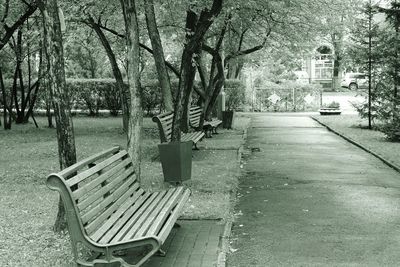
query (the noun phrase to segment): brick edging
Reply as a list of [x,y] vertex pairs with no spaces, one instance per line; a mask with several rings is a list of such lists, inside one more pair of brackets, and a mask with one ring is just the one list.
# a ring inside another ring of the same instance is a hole
[[370,154],[374,156],[393,169],[400,173],[400,166],[397,165],[384,158],[384,157],[364,146],[353,139],[337,131],[331,127],[324,123],[320,121],[316,118],[312,116],[309,117],[330,131],[344,139],[354,145],[360,148]]

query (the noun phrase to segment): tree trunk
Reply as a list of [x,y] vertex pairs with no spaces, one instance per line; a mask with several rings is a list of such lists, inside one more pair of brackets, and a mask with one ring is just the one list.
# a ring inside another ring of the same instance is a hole
[[193,84],[195,72],[195,66],[192,64],[197,60],[193,57],[200,54],[205,35],[212,24],[221,11],[223,0],[214,0],[211,9],[205,8],[201,11],[199,16],[192,10],[187,10],[186,25],[185,24],[186,34],[186,40],[183,52],[182,54],[179,85],[176,93],[174,107],[174,114],[172,126],[171,141],[180,141],[181,134],[180,129],[184,130],[188,128],[188,109],[190,98],[193,88]]
[[141,103],[140,80],[140,68],[139,33],[135,1],[133,0],[120,0],[124,16],[126,34],[127,50],[127,72],[130,95],[130,111],[127,146],[128,152],[134,164],[135,173],[138,180],[140,181],[140,145],[141,137],[142,119],[143,119]]
[[155,63],[158,75],[158,79],[161,87],[163,100],[163,104],[166,111],[173,111],[173,104],[171,91],[171,87],[169,75],[166,67],[164,54],[160,36],[158,30],[154,10],[154,4],[153,0],[145,0],[145,11],[147,27],[153,50],[153,56]]
[[105,50],[111,65],[115,80],[117,85],[119,89],[121,100],[122,105],[123,121],[123,128],[126,134],[128,132],[129,116],[129,110],[130,106],[129,99],[130,99],[129,94],[123,80],[123,78],[120,70],[114,53],[108,40],[98,24],[94,20],[92,17],[88,17],[88,18],[85,22],[93,29],[94,29],[102,44]]
[[50,91],[50,89],[47,82],[47,78],[43,78],[42,83],[43,87],[45,91],[46,110],[46,115],[48,123],[48,128],[54,128],[53,121],[52,113],[51,111],[52,101]]
[[[44,49],[47,61],[48,85],[50,89],[50,93],[53,100],[53,105],[56,123],[59,160],[60,168],[63,169],[75,163],[76,163],[76,155],[74,135],[72,119],[70,112],[70,103],[68,91],[66,84],[64,64],[63,45],[62,35],[60,21],[58,11],[58,5],[57,0],[43,0],[40,5],[43,18],[44,32]],[[66,228],[65,214],[65,210],[60,196],[57,218],[54,227],[55,232],[60,232]]]
[[181,130],[186,134],[189,130],[189,113],[191,97],[193,89],[194,79],[195,79],[196,69],[193,65],[193,58],[195,53],[198,52],[189,51],[190,57],[184,59],[183,64],[184,70],[182,73],[181,80],[183,81],[182,86],[183,93],[182,94],[182,116],[180,126]]
[[342,58],[342,54],[343,38],[343,34],[340,32],[338,32],[333,35],[334,56],[333,73],[332,86],[333,90],[340,89],[341,76],[342,72],[342,63],[341,65]]
[[6,130],[10,130],[11,128],[11,116],[12,115],[8,114],[7,103],[7,99],[6,92],[4,84],[2,69],[0,67],[0,85],[2,94],[3,108],[3,119],[4,129]]

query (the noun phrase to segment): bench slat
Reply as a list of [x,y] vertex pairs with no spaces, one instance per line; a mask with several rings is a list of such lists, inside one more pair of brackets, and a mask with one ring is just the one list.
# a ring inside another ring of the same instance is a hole
[[91,156],[68,167],[59,172],[58,175],[62,176],[63,177],[67,180],[70,175],[76,173],[77,170],[81,169],[81,168],[90,164],[99,159],[115,153],[119,151],[120,149],[119,145],[111,148],[95,154],[96,155]]
[[130,206],[116,222],[109,228],[107,228],[107,232],[105,235],[97,237],[97,235],[95,239],[96,241],[100,243],[109,243],[114,239],[116,239],[116,235],[121,232],[123,231],[123,227],[125,226],[127,222],[135,218],[131,216],[137,213],[138,214],[139,214],[150,204],[145,203],[149,203],[155,198],[156,194],[151,194],[147,192],[146,193],[139,197],[132,206]]
[[173,193],[176,189],[174,187],[173,189],[166,191],[164,191],[160,198],[153,202],[148,208],[140,217],[130,229],[126,234],[125,238],[131,239],[136,237],[136,233],[142,229],[144,229],[146,221],[150,218],[150,220],[153,213],[157,213],[160,208],[164,205],[173,194]]
[[119,183],[127,178],[134,173],[133,168],[128,168],[130,169],[127,169],[122,173],[110,182],[103,186],[95,192],[90,194],[89,196],[81,201],[79,201],[77,205],[79,210],[83,210],[89,206],[91,204],[100,198],[102,198],[105,194],[109,192],[116,187]]
[[73,193],[74,199],[77,200],[81,197],[86,194],[94,188],[111,177],[112,176],[116,174],[127,166],[131,164],[131,159],[128,157],[115,166],[105,173],[102,174],[94,180],[91,181],[84,185],[80,187],[75,191]]
[[[83,224],[85,224],[90,221],[94,217],[103,210],[107,208],[108,206],[109,205],[119,199],[122,201],[128,197],[134,190],[135,192],[138,185],[134,179],[134,181],[130,180],[128,180],[123,183],[124,184],[102,201],[96,205],[97,206],[91,208],[88,212],[81,214],[81,216]],[[131,186],[134,185],[136,186]]]
[[186,189],[184,194],[177,206],[175,208],[173,213],[168,219],[164,226],[158,234],[158,237],[161,243],[164,243],[168,236],[171,231],[171,230],[179,216],[180,212],[183,208],[183,207],[189,198],[190,194],[190,190]]
[[126,238],[126,235],[131,228],[140,218],[151,206],[151,204],[156,203],[160,200],[165,193],[166,192],[163,191],[159,192],[155,192],[152,194],[150,196],[142,205],[133,215],[125,225],[120,229],[119,230],[117,234],[110,240],[107,242],[118,242],[124,239],[128,239],[130,238]]
[[162,210],[160,210],[158,214],[154,214],[150,224],[146,226],[146,229],[149,228],[147,232],[143,231],[141,232],[143,233],[138,232],[136,236],[144,236],[144,234],[157,236],[159,231],[163,225],[167,218],[171,213],[172,210],[174,209],[178,202],[181,198],[184,191],[183,187],[178,188],[174,193],[174,194],[168,201],[164,206]]
[[82,181],[92,175],[96,173],[127,155],[127,153],[124,149],[116,154],[97,164],[91,168],[88,169],[82,172],[68,180],[66,182],[70,187]]
[[145,193],[143,189],[139,188],[140,189],[136,191],[132,197],[131,197],[118,208],[116,212],[114,212],[105,222],[98,221],[102,223],[103,224],[99,227],[95,224],[87,226],[86,229],[88,233],[93,240],[97,242],[107,231],[109,231],[118,220],[127,210],[133,206],[138,199],[148,193]]

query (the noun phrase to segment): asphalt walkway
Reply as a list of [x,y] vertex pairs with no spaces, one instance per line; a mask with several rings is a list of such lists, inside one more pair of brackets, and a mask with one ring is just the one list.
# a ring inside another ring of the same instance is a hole
[[253,152],[246,158],[240,183],[239,200],[235,209],[236,216],[231,239],[231,253],[228,257],[228,266],[400,266],[400,174],[384,164],[376,158],[325,129],[308,117],[301,117],[289,114],[278,116],[263,114],[253,115],[251,127],[248,132],[247,148]]

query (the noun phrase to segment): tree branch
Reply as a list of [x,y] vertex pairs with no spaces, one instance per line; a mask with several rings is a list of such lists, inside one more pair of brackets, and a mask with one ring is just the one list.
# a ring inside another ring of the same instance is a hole
[[[246,55],[260,50],[264,48],[266,43],[267,38],[265,38],[262,44],[245,50],[238,51],[227,56],[226,57],[224,61],[224,65],[225,65],[231,60],[240,56]],[[268,34],[269,36],[269,33]]]
[[[121,38],[125,38],[125,35],[120,33],[115,30],[109,28],[103,25],[99,24],[96,23],[98,27],[106,31],[111,33],[116,36]],[[165,63],[168,68],[178,77],[179,77],[179,71],[169,62],[165,60]],[[153,54],[153,50],[149,47],[144,44],[140,43],[139,42],[139,46],[147,51],[152,54]],[[84,23],[90,27],[91,27],[89,24],[84,21],[81,21]]]
[[28,8],[22,16],[10,27],[6,25],[4,25],[5,30],[5,34],[1,37],[0,44],[0,50],[6,45],[13,34],[29,17],[35,12],[38,7],[37,1],[33,1],[31,5],[28,6]]

